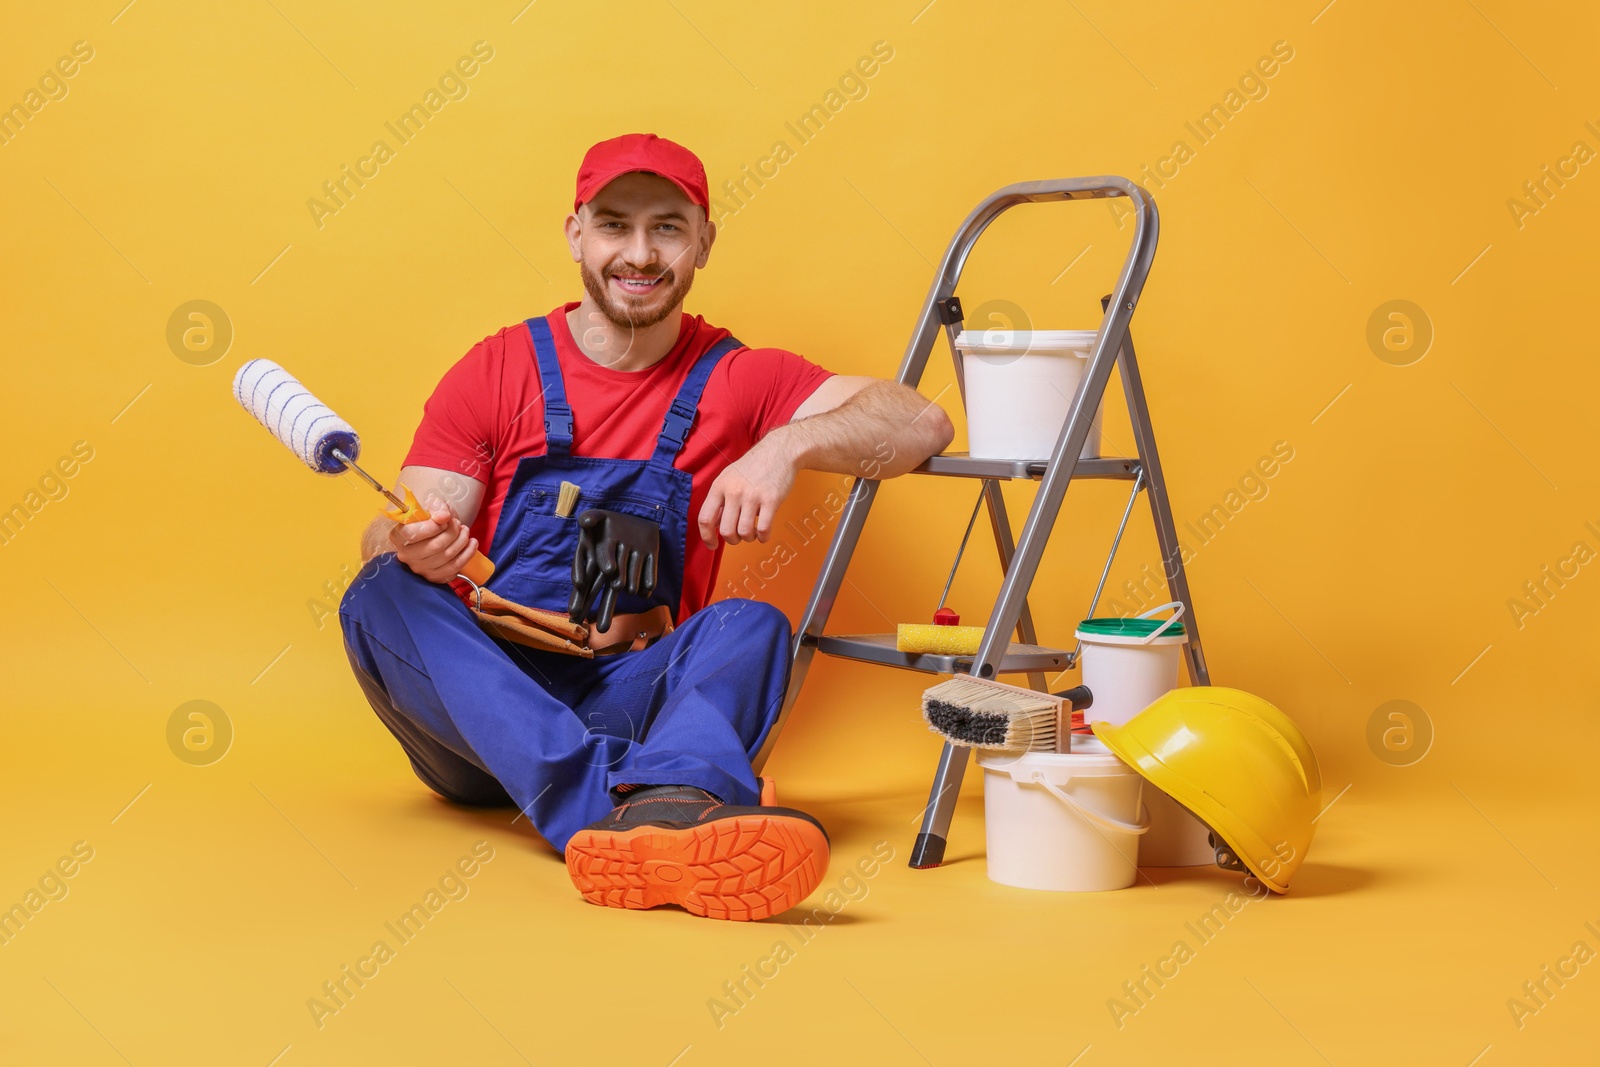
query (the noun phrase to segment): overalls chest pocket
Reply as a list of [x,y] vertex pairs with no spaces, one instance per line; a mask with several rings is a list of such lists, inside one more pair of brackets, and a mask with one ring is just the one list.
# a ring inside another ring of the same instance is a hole
[[579,534],[578,515],[589,509],[607,510],[645,519],[662,527],[664,536],[670,521],[668,511],[662,503],[635,495],[582,493],[572,516],[555,515],[558,488],[530,487],[516,558],[520,564],[543,569],[570,569]]
[[[656,594],[650,598],[619,593],[615,610],[619,614],[647,611],[656,603],[667,603],[676,611],[676,597],[668,598],[667,591],[681,589],[684,563],[686,526],[682,506],[672,507],[680,493],[672,491],[654,497],[624,488],[584,487],[572,516],[556,515],[560,481],[549,485],[539,483],[528,486],[518,531],[515,558],[510,577],[529,600],[521,601],[564,611],[571,592],[571,568],[579,537],[578,515],[589,508],[611,511],[648,520],[660,528]],[[589,477],[590,486],[598,480]]]

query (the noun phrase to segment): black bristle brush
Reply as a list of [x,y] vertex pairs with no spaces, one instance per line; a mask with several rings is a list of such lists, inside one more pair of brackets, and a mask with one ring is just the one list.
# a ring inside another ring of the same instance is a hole
[[1093,700],[1088,688],[1080,686],[1055,695],[968,676],[958,676],[924,691],[922,699],[922,715],[929,728],[950,742],[972,748],[1041,751],[1064,751],[1070,746],[1071,712],[1088,708]]

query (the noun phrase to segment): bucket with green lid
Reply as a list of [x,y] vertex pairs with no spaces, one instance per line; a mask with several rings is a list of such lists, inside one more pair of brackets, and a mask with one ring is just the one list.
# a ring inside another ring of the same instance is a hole
[[[1082,620],[1075,632],[1081,647],[1082,684],[1093,693],[1092,709],[1087,718],[1121,725],[1165,693],[1177,687],[1181,645],[1189,640],[1183,624],[1184,604],[1172,601],[1130,618],[1105,617]],[[1171,616],[1159,620],[1150,616],[1172,609]]]

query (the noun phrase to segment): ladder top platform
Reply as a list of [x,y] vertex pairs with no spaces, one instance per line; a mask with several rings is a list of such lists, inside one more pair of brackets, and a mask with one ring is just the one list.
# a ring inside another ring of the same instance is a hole
[[[953,452],[932,456],[910,473],[947,476],[1001,479],[1040,479],[1048,466],[1047,462],[1001,459],[974,459],[964,452]],[[1133,480],[1141,468],[1139,460],[1131,458],[1078,459],[1073,474],[1074,479],[1110,479]]]
[[[969,674],[974,657],[966,655],[919,654],[896,650],[896,634],[824,635],[818,638],[816,646],[819,652],[837,657],[937,674]],[[1023,673],[1037,671],[1060,671],[1068,668],[1069,653],[1063,650],[1012,641],[1003,655],[995,673]]]

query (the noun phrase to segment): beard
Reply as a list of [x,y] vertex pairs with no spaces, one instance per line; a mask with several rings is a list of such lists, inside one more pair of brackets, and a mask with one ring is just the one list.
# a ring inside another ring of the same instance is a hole
[[650,300],[659,302],[653,311],[634,306],[628,298],[609,289],[609,279],[613,271],[608,268],[603,276],[593,271],[585,263],[580,263],[580,272],[585,290],[607,319],[615,326],[625,329],[641,329],[651,327],[662,321],[678,307],[692,286],[694,271],[692,266],[680,280],[672,269],[661,271],[662,283],[648,295]]

